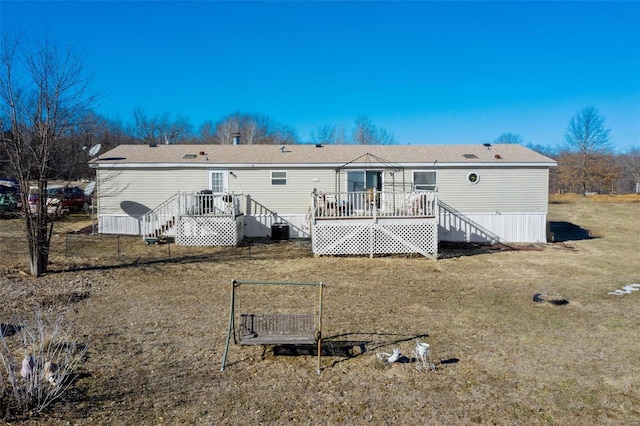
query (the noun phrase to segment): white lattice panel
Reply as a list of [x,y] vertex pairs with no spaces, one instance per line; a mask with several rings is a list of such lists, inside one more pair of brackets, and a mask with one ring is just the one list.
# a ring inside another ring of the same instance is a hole
[[392,222],[387,220],[375,222],[319,221],[314,225],[312,243],[313,253],[319,255],[343,255],[419,253],[429,257],[437,256],[438,234],[438,226],[436,220]]
[[176,239],[176,244],[188,246],[236,246],[242,239],[242,219],[236,220],[230,217],[198,216],[182,217],[177,224]]

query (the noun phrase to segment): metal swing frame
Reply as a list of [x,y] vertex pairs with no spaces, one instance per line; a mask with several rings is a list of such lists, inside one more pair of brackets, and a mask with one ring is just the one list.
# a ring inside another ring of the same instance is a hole
[[[231,297],[229,322],[221,370],[225,368],[231,338],[233,334],[234,343],[242,345],[260,345],[264,346],[277,345],[312,345],[317,344],[317,374],[321,373],[322,327],[322,316],[323,282],[286,282],[264,281],[241,281],[233,279],[231,283]],[[318,286],[318,309],[310,314],[279,314],[257,313],[240,313],[240,321],[237,338],[235,321],[236,301],[235,293],[237,288],[242,285],[281,285],[304,286]]]

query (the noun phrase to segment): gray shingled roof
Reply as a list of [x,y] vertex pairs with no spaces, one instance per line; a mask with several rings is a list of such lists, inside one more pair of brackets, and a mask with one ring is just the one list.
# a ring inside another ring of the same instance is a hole
[[555,165],[555,161],[543,155],[517,144],[495,144],[488,147],[481,144],[475,145],[326,145],[319,147],[312,145],[288,145],[282,149],[277,145],[161,145],[154,147],[139,145],[121,145],[99,156],[100,165],[155,164],[196,164],[229,165],[266,164],[270,165],[285,164],[290,165],[295,164],[304,165],[323,164],[340,165],[351,162],[358,163],[376,163],[385,162],[399,165],[437,162],[442,165],[449,163],[509,163]]

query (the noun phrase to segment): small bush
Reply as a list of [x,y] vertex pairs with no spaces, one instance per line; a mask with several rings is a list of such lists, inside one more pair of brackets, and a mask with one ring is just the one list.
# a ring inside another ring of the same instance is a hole
[[25,319],[15,318],[13,324],[19,331],[11,337],[6,333],[0,333],[0,362],[5,369],[0,374],[0,416],[4,416],[5,420],[23,418],[44,412],[56,400],[60,398],[74,381],[77,368],[83,360],[87,350],[86,345],[80,345],[71,335],[71,330],[63,321],[63,314],[45,316],[41,309],[37,309],[31,318]]

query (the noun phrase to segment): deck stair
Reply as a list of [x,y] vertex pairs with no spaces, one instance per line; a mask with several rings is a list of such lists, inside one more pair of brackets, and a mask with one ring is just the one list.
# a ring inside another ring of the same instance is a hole
[[174,236],[173,231],[178,218],[179,210],[179,194],[175,194],[170,198],[166,200],[156,207],[148,212],[141,218],[143,233],[143,239],[148,244],[156,243],[164,241],[168,235]]
[[142,216],[141,222],[143,241],[148,244],[156,244],[172,240],[181,245],[233,245],[242,239],[243,234],[238,224],[242,222],[240,200],[241,195],[231,194],[215,194],[200,192],[179,192]]

